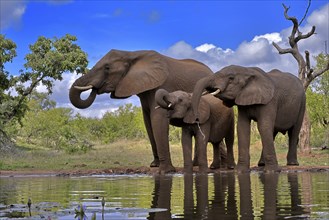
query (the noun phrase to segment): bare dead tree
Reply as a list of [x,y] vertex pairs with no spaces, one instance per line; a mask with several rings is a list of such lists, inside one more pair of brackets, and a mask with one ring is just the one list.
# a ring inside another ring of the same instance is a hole
[[291,17],[287,15],[289,8],[290,7],[286,7],[283,3],[284,11],[284,15],[286,19],[292,21],[293,25],[293,28],[290,36],[289,37],[289,43],[291,47],[292,48],[283,49],[277,44],[273,41],[273,45],[279,52],[279,54],[285,54],[289,53],[293,55],[293,57],[297,60],[299,68],[298,75],[301,80],[302,80],[305,91],[306,90],[311,82],[317,77],[319,76],[328,70],[329,70],[329,61],[327,64],[324,69],[319,69],[315,71],[311,68],[310,63],[310,55],[309,51],[305,50],[305,59],[299,51],[298,44],[300,40],[308,38],[314,34],[315,34],[315,31],[316,27],[312,25],[312,29],[306,34],[302,34],[299,30],[299,25],[298,21],[295,17]]
[[[285,18],[293,23],[293,27],[291,33],[292,34],[288,37],[289,41],[290,48],[282,49],[279,45],[274,42],[272,43],[274,47],[278,50],[279,54],[286,54],[290,53],[296,60],[298,64],[298,78],[302,81],[305,91],[313,80],[328,70],[329,70],[329,59],[325,66],[321,69],[315,69],[311,68],[310,59],[310,55],[309,51],[305,50],[305,60],[298,47],[298,42],[301,40],[306,39],[312,36],[315,32],[316,27],[312,26],[311,30],[308,33],[304,34],[299,30],[299,28],[307,13],[310,6],[311,0],[309,0],[309,4],[304,16],[300,23],[299,23],[297,18],[288,15],[288,11],[290,7],[288,7],[283,4],[284,10],[284,14]],[[310,143],[310,123],[307,111],[305,111],[304,119],[300,135],[300,147],[301,151],[309,153],[311,152]]]

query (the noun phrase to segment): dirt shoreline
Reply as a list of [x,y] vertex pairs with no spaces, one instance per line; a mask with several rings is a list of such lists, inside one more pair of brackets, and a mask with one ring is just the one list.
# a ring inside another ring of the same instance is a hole
[[[20,170],[0,170],[0,177],[8,177],[31,176],[82,176],[105,175],[132,175],[137,174],[154,175],[158,174],[158,168],[142,167],[135,168],[120,168],[98,169],[82,169],[60,170],[39,170],[35,169],[27,170],[28,169]],[[281,166],[281,172],[329,172],[329,166]],[[234,172],[234,170],[220,169],[210,170],[210,173],[217,173]],[[261,172],[264,170],[260,167],[252,167],[250,172]],[[180,174],[184,173],[182,168],[176,168],[177,171],[174,173]],[[193,171],[197,171],[196,167]]]

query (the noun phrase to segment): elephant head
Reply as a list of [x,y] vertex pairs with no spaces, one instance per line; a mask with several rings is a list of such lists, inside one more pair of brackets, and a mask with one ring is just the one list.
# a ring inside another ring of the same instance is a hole
[[[191,104],[191,99],[192,95],[189,93],[180,90],[169,93],[169,92],[163,89],[158,89],[155,95],[155,101],[160,107],[168,110],[168,117],[171,119],[183,119],[183,122],[190,124],[194,123],[194,116]],[[210,106],[208,102],[201,98],[200,103],[198,107],[198,111],[200,116],[199,121],[202,124],[208,120],[210,116]]]
[[204,90],[211,93],[216,97],[223,100],[224,104],[230,107],[234,105],[243,106],[258,104],[266,104],[271,101],[274,95],[275,87],[272,80],[267,75],[264,71],[256,67],[245,67],[232,65],[222,69],[211,76],[199,80],[195,85],[192,100],[192,106],[196,118],[198,118],[197,107],[199,105],[199,101]]
[[[93,102],[95,100],[96,94],[111,93],[111,98],[126,98],[132,95],[138,94],[148,90],[156,88],[164,83],[168,75],[168,71],[161,55],[154,51],[140,51],[132,52],[115,50],[111,50],[102,58],[95,65],[89,72],[78,79],[74,82],[70,89],[69,96],[71,103],[78,108],[88,108]],[[90,89],[92,90],[89,96],[85,101],[80,98],[81,93]]]

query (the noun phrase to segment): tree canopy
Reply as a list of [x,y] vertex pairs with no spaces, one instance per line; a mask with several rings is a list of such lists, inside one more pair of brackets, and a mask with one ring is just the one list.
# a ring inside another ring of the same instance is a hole
[[5,68],[5,63],[12,62],[16,54],[16,44],[11,40],[1,34],[0,37],[0,118],[0,139],[3,139],[6,135],[4,129],[5,125],[10,122],[19,121],[23,118],[28,108],[27,102],[29,97],[38,85],[42,84],[46,86],[48,94],[52,93],[52,87],[55,80],[62,80],[62,74],[67,71],[80,73],[86,71],[87,61],[87,56],[75,42],[77,39],[76,37],[68,34],[60,38],[55,37],[51,39],[42,36],[38,38],[36,42],[29,46],[30,53],[25,56],[26,63],[24,64],[24,68],[19,71],[19,75],[11,75]]

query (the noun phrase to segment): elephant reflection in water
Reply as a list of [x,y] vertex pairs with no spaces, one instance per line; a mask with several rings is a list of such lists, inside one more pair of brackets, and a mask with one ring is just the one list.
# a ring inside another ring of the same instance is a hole
[[155,220],[156,219],[160,220],[163,219],[171,219],[171,200],[172,184],[172,180],[173,176],[171,175],[156,175],[154,180],[154,184],[153,199],[151,204],[151,208],[161,208],[166,209],[166,211],[154,212],[150,213],[150,214],[147,219]]
[[[289,192],[284,193],[290,195],[291,203],[289,207],[284,200],[283,205],[277,205],[283,203],[278,203],[278,183],[280,174],[276,173],[269,174],[265,173],[259,174],[259,180],[261,184],[262,191],[257,191],[251,187],[251,176],[248,172],[236,175],[234,172],[223,172],[214,174],[212,179],[207,175],[184,175],[184,198],[183,213],[172,215],[171,195],[173,191],[173,175],[165,176],[159,175],[155,176],[155,182],[153,194],[153,199],[151,208],[163,208],[168,211],[150,213],[148,219],[171,219],[175,216],[186,219],[252,219],[256,218],[267,219],[275,219],[287,217],[295,217],[308,216],[309,212],[305,210],[302,206],[297,173],[288,173]],[[255,193],[263,193],[263,207],[253,203],[254,198],[262,198],[260,195],[255,195]],[[209,180],[214,180],[213,192],[209,186]],[[238,189],[236,189],[236,177],[238,180]]]
[[[292,216],[303,216],[309,214],[310,210],[303,210],[305,209],[301,206],[302,202],[299,189],[299,184],[298,177],[297,173],[288,173],[288,182],[290,186],[291,202],[290,210],[286,211],[289,213],[291,213]],[[303,175],[309,175],[309,173],[303,173]],[[279,208],[282,209],[284,208]]]
[[[288,180],[290,192],[288,192],[291,198],[291,202],[290,207],[285,205],[281,207],[278,204],[278,187],[279,173],[273,173],[269,174],[267,173],[261,173],[259,177],[261,182],[263,185],[264,205],[262,213],[261,219],[280,219],[286,217],[290,217],[294,216],[297,218],[304,215],[308,213],[300,207],[301,203],[299,191],[298,177],[296,173],[288,173]],[[253,210],[252,197],[250,174],[239,174],[238,176],[240,195],[240,211],[242,219],[253,219],[255,216],[255,210]]]
[[[194,207],[193,175],[184,175],[184,213],[183,215],[185,219],[203,219],[207,213],[208,203],[208,175],[196,175],[195,179],[197,203]],[[147,219],[157,220],[172,219],[171,208],[172,180],[173,176],[156,175],[153,195],[153,199],[152,203],[151,208],[160,208],[167,209],[167,211],[157,212],[150,213],[149,217]]]
[[208,212],[209,219],[218,219],[221,217],[228,219],[238,219],[238,209],[236,200],[235,179],[235,175],[232,171],[227,173],[215,173],[213,178],[214,184],[214,195],[209,195],[211,199],[209,205],[209,214]]
[[[224,175],[220,174],[214,174],[214,194],[213,199],[209,201],[208,182],[209,175],[196,175],[194,176],[190,174],[184,175],[184,205],[182,214],[177,214],[178,218],[184,217],[184,219],[216,219],[219,217],[229,217],[233,219],[237,219],[237,204],[235,198],[235,176],[233,172]],[[157,175],[155,178],[155,182],[153,194],[153,198],[151,208],[162,208],[167,209],[167,211],[150,213],[149,217],[146,219],[156,219],[160,220],[167,219],[172,219],[171,206],[172,180],[172,176]],[[228,196],[226,197],[225,193],[228,192]],[[196,195],[196,199],[194,199],[194,195]],[[228,202],[224,201],[227,198]]]

